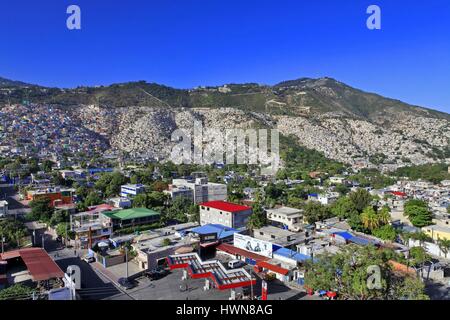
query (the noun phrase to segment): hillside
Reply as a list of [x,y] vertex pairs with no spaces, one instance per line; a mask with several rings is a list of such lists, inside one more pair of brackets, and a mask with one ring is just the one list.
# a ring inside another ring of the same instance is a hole
[[[313,79],[304,78],[296,80],[286,81],[273,86],[254,84],[230,84],[218,87],[201,87],[193,89],[178,89],[143,81],[96,87],[80,87],[73,89],[48,88],[28,85],[0,78],[0,110],[9,114],[10,121],[14,121],[14,104],[44,105],[53,106],[52,112],[61,113],[61,117],[82,126],[95,137],[100,135],[109,141],[110,149],[138,155],[144,154],[150,157],[167,157],[171,149],[170,135],[177,128],[191,130],[194,120],[202,121],[203,126],[224,129],[235,128],[277,128],[283,135],[297,137],[299,145],[322,152],[326,157],[342,162],[358,166],[379,166],[389,169],[412,164],[419,165],[427,163],[448,161],[450,156],[449,142],[450,136],[450,115],[429,109],[409,105],[397,100],[385,98],[379,95],[362,91],[330,78]],[[6,144],[6,139],[12,135],[0,132],[0,146]]]

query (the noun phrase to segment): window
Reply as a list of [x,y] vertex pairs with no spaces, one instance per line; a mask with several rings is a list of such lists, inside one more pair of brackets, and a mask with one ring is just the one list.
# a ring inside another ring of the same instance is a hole
[[259,232],[260,235],[264,235],[264,233],[263,232]]
[[271,235],[271,238],[274,239],[276,238],[275,235]]

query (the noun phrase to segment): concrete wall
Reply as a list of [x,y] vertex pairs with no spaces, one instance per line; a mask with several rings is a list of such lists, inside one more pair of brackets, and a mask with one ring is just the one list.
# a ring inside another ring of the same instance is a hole
[[174,255],[176,250],[179,246],[174,246],[170,247],[166,247],[168,248],[162,251],[152,252],[147,254],[148,268],[149,269],[153,269],[157,267],[157,261],[160,259],[165,258],[171,255]]
[[[425,246],[424,247],[428,253],[445,259],[450,260],[450,253],[447,254],[447,257],[445,257],[445,255],[440,249],[438,245],[433,243],[427,242],[425,242],[423,246]],[[415,247],[420,246],[420,242],[419,241],[410,239],[409,242],[409,247]]]
[[235,213],[232,213],[212,208],[205,207],[205,209],[200,208],[200,221],[201,225],[210,224],[220,224],[232,228],[238,229],[246,226],[248,220],[252,212],[252,209]]

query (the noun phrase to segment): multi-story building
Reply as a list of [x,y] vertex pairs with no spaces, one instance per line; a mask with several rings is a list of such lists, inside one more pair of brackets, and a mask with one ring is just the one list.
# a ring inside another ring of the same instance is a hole
[[128,185],[122,185],[121,187],[121,191],[120,195],[121,197],[132,198],[139,194],[144,193],[145,193],[145,189],[144,185],[140,184],[130,184]]
[[223,201],[212,201],[206,202],[200,204],[200,225],[213,224],[220,224],[233,229],[240,230],[245,229],[248,222],[248,220],[252,213],[252,208],[247,206],[240,205]]
[[53,208],[56,205],[65,205],[73,203],[73,195],[75,191],[74,189],[62,189],[59,187],[54,187],[50,188],[40,188],[28,191],[27,194],[26,199],[30,201],[47,198],[50,202],[50,204]]
[[185,193],[182,195],[186,196],[189,192],[185,190],[186,188],[192,190],[192,201],[197,204],[204,202],[213,201],[227,201],[227,187],[225,184],[213,183],[208,182],[208,178],[202,177],[201,178],[191,179],[173,179],[171,188],[185,188],[182,192]]
[[281,207],[279,208],[266,210],[267,214],[267,218],[273,225],[281,227],[294,232],[297,232],[301,230],[303,225],[303,210],[293,208],[285,207]]
[[172,186],[169,186],[169,190],[165,190],[164,193],[169,195],[172,200],[174,200],[178,198],[185,198],[190,200],[193,201],[194,197],[194,191],[191,189],[185,186],[176,187]]
[[113,211],[103,212],[101,218],[103,224],[106,225],[111,226],[114,230],[122,228],[131,227],[142,225],[151,224],[159,221],[160,217],[160,213],[146,208],[133,208],[131,209],[119,210]]
[[101,219],[102,212],[110,211],[115,208],[106,204],[90,207],[88,211],[76,214],[70,215],[70,229],[75,235],[75,241],[80,244],[81,248],[86,249],[103,240],[109,239],[112,234],[112,226]]
[[431,237],[434,241],[438,241],[439,239],[444,240],[450,240],[450,227],[441,225],[432,225],[430,226],[424,227],[423,226],[422,231]]
[[131,208],[132,206],[131,200],[125,197],[115,197],[117,198],[112,198],[108,200],[108,203],[116,208],[127,209],[127,208]]

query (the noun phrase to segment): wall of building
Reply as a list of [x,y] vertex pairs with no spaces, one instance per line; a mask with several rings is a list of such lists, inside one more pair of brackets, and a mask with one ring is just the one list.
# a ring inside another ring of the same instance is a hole
[[220,224],[228,227],[237,229],[241,228],[246,227],[249,218],[252,213],[252,209],[238,212],[229,212],[213,208],[205,207],[205,209],[200,208],[200,225],[213,224]]

